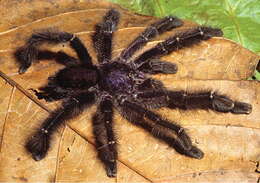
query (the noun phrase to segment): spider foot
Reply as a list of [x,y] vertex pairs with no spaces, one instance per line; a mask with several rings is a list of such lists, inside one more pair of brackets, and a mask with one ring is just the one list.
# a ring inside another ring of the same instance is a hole
[[116,177],[117,172],[117,168],[115,160],[114,162],[112,162],[106,163],[106,172],[108,177]]
[[247,103],[239,102],[235,102],[234,107],[231,112],[235,114],[250,114],[252,111],[252,105]]
[[214,96],[213,98],[212,105],[213,109],[220,112],[231,112],[235,114],[250,114],[252,112],[252,108],[251,104],[240,102],[235,102],[228,98],[224,96]]
[[19,74],[22,74],[26,72],[30,66],[27,66],[23,65],[22,67],[21,65],[18,71]]
[[31,139],[27,142],[26,147],[27,151],[31,153],[34,160],[37,161],[38,161],[42,159],[46,156],[49,146],[49,139],[47,134],[40,132],[38,132],[38,133],[31,137]]
[[31,65],[30,59],[31,59],[36,56],[36,51],[33,49],[31,49],[33,53],[34,54],[28,55],[28,50],[29,52],[28,48],[24,47],[21,47],[15,51],[14,55],[16,59],[20,66],[18,72],[20,74],[22,74],[26,72]]
[[181,127],[178,133],[179,133],[178,135],[181,140],[180,142],[175,148],[179,153],[183,154],[192,158],[198,159],[202,159],[204,157],[204,153],[198,148],[195,146],[193,146],[191,141],[189,137]]
[[234,102],[228,98],[224,96],[214,96],[213,98],[212,105],[213,109],[220,112],[230,112],[234,107]]
[[204,154],[201,150],[194,146],[191,146],[193,147],[189,150],[185,152],[185,156],[186,155],[193,158],[198,159],[202,159],[204,156]]

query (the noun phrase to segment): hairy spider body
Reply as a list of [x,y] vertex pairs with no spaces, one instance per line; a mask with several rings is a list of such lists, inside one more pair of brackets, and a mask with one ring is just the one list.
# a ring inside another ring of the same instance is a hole
[[[119,19],[119,13],[112,9],[107,12],[102,22],[96,25],[95,32],[92,36],[93,45],[97,53],[98,64],[94,65],[86,48],[79,38],[70,33],[51,30],[44,30],[34,34],[29,38],[24,46],[17,49],[15,55],[20,66],[19,73],[24,73],[36,59],[53,59],[65,67],[49,78],[47,85],[39,88],[40,91],[32,89],[38,98],[48,101],[62,100],[61,107],[52,112],[26,143],[26,148],[35,160],[40,160],[45,157],[50,146],[51,135],[66,121],[78,115],[85,109],[96,103],[98,107],[96,113],[92,116],[93,131],[99,159],[104,163],[108,177],[116,176],[117,145],[113,127],[114,108],[118,110],[123,117],[133,124],[142,128],[174,149],[181,154],[194,158],[201,159],[204,153],[193,145],[188,135],[182,127],[150,110],[162,107],[173,109],[177,108],[185,110],[194,109],[209,109],[221,112],[230,112],[236,114],[249,114],[252,109],[250,104],[234,101],[223,95],[210,91],[206,91],[191,93],[184,91],[176,91],[168,90],[160,81],[149,78],[147,74],[173,74],[177,72],[177,68],[175,64],[159,60],[159,58],[181,48],[189,47],[214,36],[222,36],[221,30],[208,27],[196,27],[177,34],[169,38],[135,57],[135,53],[156,36],[177,27],[182,26],[182,21],[177,18],[169,16],[158,21],[148,27],[116,58],[111,58],[113,34],[116,30]],[[53,44],[68,42],[77,54],[78,59],[72,57],[61,51],[56,53],[46,50],[40,50],[39,46],[45,42]]]

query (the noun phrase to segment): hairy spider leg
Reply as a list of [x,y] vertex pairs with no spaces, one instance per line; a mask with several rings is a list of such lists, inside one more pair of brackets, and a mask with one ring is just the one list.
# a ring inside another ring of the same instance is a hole
[[207,40],[214,36],[222,36],[223,32],[219,29],[216,29],[208,27],[197,27],[186,31],[182,33],[179,33],[171,37],[164,41],[157,44],[157,45],[150,49],[146,51],[139,56],[133,61],[135,66],[138,68],[140,66],[144,63],[152,59],[158,58],[169,54],[174,51],[178,50],[182,48],[189,47],[198,43],[202,41],[203,40]]
[[90,67],[92,66],[91,58],[87,50],[79,38],[72,34],[65,32],[60,32],[49,29],[32,34],[32,35],[27,41],[25,45],[25,46],[18,48],[15,53],[16,59],[19,62],[20,66],[19,73],[21,74],[25,72],[38,57],[38,51],[39,53],[38,47],[44,43],[57,44],[61,43],[70,42],[70,46],[75,50],[82,64],[83,64]]
[[163,89],[165,88],[160,88],[162,89],[154,90],[156,89],[144,91],[138,91],[138,93],[134,95],[134,101],[138,103],[143,107],[147,108],[148,109],[153,109],[167,106],[167,95],[165,90]]
[[109,177],[115,177],[117,172],[117,167],[116,162],[118,154],[117,153],[116,141],[115,136],[113,130],[113,108],[112,101],[109,99],[103,99],[98,106],[97,110],[92,119],[93,127],[93,133],[95,137],[95,140],[96,148],[98,152],[98,157],[103,163],[106,169],[106,172]]
[[236,101],[233,101],[227,97],[223,95],[220,95],[214,92],[207,91],[201,92],[190,93],[183,91],[167,91],[167,94],[169,98],[168,105],[169,108],[178,108],[186,110],[197,109],[202,109],[206,110],[209,109],[214,110],[220,112],[230,112],[236,114],[248,114],[252,112],[252,107],[250,104]]
[[[226,96],[217,94],[216,92],[210,91],[203,91],[190,93],[190,92],[181,91],[159,90],[152,91],[143,91],[137,94],[135,97],[136,100],[143,105],[148,105],[150,100],[152,102],[152,109],[156,102],[158,106],[164,107],[168,107],[173,109],[178,108],[183,110],[187,110],[198,109],[208,110],[208,109],[220,112],[230,112],[236,114],[248,114],[252,112],[252,107],[250,104],[232,100]],[[166,95],[167,99],[164,98]]]
[[111,59],[112,47],[112,43],[113,33],[116,31],[119,20],[120,15],[119,14],[116,10],[112,9],[111,8],[106,14],[103,19],[103,22],[96,25],[95,28],[95,32],[92,36],[92,41],[95,49],[97,53],[97,58],[99,63],[106,62],[110,61]]
[[132,96],[132,100],[139,104],[143,107],[149,109],[153,109],[157,108],[164,107],[167,102],[167,98],[166,89],[161,81],[149,78],[137,85],[135,89],[136,91]]
[[179,153],[193,158],[200,159],[204,156],[203,152],[196,147],[192,145],[192,143],[189,137],[186,133],[184,129],[180,126],[166,120],[162,119],[160,115],[146,109],[134,103],[127,101],[125,101],[120,104],[120,111],[124,117],[129,121],[135,125],[140,127],[152,134],[156,138],[161,140],[166,143],[170,146],[174,148]]
[[128,47],[122,51],[119,57],[119,60],[121,60],[125,62],[128,62],[131,57],[133,56],[136,51],[140,49],[148,43],[146,42],[148,42],[158,35],[162,34],[167,31],[169,31],[175,28],[179,27],[183,25],[183,22],[179,19],[175,17],[169,16],[164,18],[163,18],[156,22],[152,24],[147,28],[131,43],[130,43]]
[[38,161],[44,158],[45,157],[50,146],[50,141],[51,137],[56,130],[63,124],[65,123],[65,121],[73,118],[80,114],[83,110],[93,104],[95,100],[95,94],[90,92],[86,92],[86,93],[81,94],[64,102],[63,101],[62,107],[52,112],[47,119],[45,119],[40,128],[36,130],[36,131],[32,137],[27,141],[26,146],[27,151],[31,153],[34,160]]

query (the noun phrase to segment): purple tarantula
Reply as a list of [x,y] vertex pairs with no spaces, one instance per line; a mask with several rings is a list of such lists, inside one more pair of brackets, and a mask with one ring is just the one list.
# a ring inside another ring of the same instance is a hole
[[[177,72],[177,66],[172,63],[161,61],[159,58],[181,48],[190,47],[214,36],[222,36],[222,30],[208,27],[199,26],[177,34],[169,38],[135,57],[135,53],[146,45],[154,37],[172,29],[182,26],[183,22],[178,18],[170,16],[163,18],[147,27],[127,48],[123,50],[119,56],[113,59],[111,58],[113,33],[116,31],[119,20],[119,12],[111,8],[105,15],[102,22],[95,26],[95,32],[92,36],[93,45],[97,54],[98,65],[94,65],[88,51],[78,37],[70,33],[47,30],[32,34],[24,46],[17,49],[15,55],[20,66],[19,73],[24,73],[35,60],[46,59],[53,59],[66,67],[57,72],[54,76],[50,77],[47,85],[40,88],[39,91],[33,90],[38,99],[44,99],[48,101],[62,100],[62,106],[51,113],[43,122],[26,144],[26,149],[31,153],[33,158],[38,161],[44,158],[49,150],[51,137],[56,130],[60,126],[94,104],[98,106],[96,111],[92,118],[93,129],[98,157],[104,165],[108,176],[115,177],[117,172],[116,160],[118,156],[117,145],[113,129],[113,112],[116,108],[122,116],[133,124],[139,126],[158,139],[164,142],[181,154],[198,159],[203,158],[203,152],[191,143],[190,138],[182,127],[164,118],[151,110],[156,108],[167,107],[171,109],[179,108],[184,110],[195,109],[209,109],[220,112],[230,112],[236,114],[249,114],[252,110],[252,106],[246,103],[235,101],[211,91],[204,91],[193,93],[182,91],[173,91],[166,89],[160,81],[149,78],[149,74],[173,74]],[[37,49],[41,44],[46,43],[56,44],[68,42],[77,54],[78,58],[72,57],[61,51],[57,52]]]

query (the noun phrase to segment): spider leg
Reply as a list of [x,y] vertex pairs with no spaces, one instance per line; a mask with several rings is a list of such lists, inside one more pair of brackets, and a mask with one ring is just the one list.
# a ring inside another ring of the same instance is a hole
[[115,177],[117,172],[117,164],[116,166],[117,154],[116,141],[112,126],[113,124],[113,108],[112,103],[110,99],[103,99],[100,103],[98,107],[97,111],[94,115],[92,120],[93,124],[93,130],[95,138],[96,146],[96,148],[98,152],[98,156],[105,166],[107,174],[110,177]]
[[65,32],[60,32],[52,30],[43,30],[43,31],[35,33],[29,38],[24,46],[17,49],[15,53],[16,60],[19,62],[20,66],[19,72],[20,74],[25,72],[37,58],[38,56],[38,51],[39,53],[38,47],[44,43],[57,44],[61,43],[70,42],[70,46],[75,50],[78,56],[80,61],[85,65],[91,67],[92,65],[91,58],[87,50],[79,38],[78,39],[75,35]]
[[178,125],[163,119],[160,115],[146,109],[134,103],[125,100],[120,103],[120,111],[125,118],[132,123],[142,128],[150,133],[155,137],[163,141],[175,149],[179,153],[193,158],[200,159],[203,157],[203,152],[196,147],[192,145],[192,143],[189,137],[181,126]]
[[96,25],[95,28],[95,32],[92,36],[92,40],[97,53],[98,63],[107,62],[111,59],[112,48],[112,44],[113,32],[115,32],[119,21],[119,14],[116,10],[112,9],[111,10],[107,12],[103,19],[103,22]]
[[161,57],[164,55],[170,54],[172,52],[178,50],[182,48],[189,47],[202,41],[202,40],[206,40],[209,39],[214,36],[222,36],[222,32],[220,29],[216,29],[208,27],[197,27],[189,30],[185,32],[177,34],[158,44],[152,48],[146,51],[139,56],[134,60],[133,64],[137,67],[141,65],[148,60]]
[[138,93],[133,95],[133,101],[134,101],[143,107],[148,108],[146,109],[151,109],[163,107],[167,106],[168,104],[166,91],[161,88],[162,89],[157,90],[143,91],[138,92]]
[[73,118],[78,115],[82,112],[84,108],[88,107],[92,104],[93,104],[95,100],[95,96],[94,93],[92,93],[88,92],[77,96],[74,97],[76,98],[71,98],[67,101],[63,102],[62,107],[52,112],[48,118],[44,120],[39,129],[37,129],[35,133],[33,135],[27,142],[25,148],[26,146],[27,151],[31,153],[34,160],[38,161],[44,158],[45,157],[50,146],[50,141],[53,134],[61,125],[65,123],[65,121]]
[[148,60],[144,62],[137,68],[136,69],[145,73],[152,74],[157,74],[161,73],[166,74],[175,74],[177,71],[178,70],[177,65],[169,62],[163,61],[161,61],[157,59],[151,59],[153,60]]
[[166,89],[163,84],[158,80],[148,78],[141,83],[137,85],[135,89],[137,91],[132,94],[132,101],[134,101],[141,105],[143,107],[150,109],[158,108],[162,107],[167,106],[167,96]]
[[214,92],[207,92],[189,93],[182,91],[167,91],[169,99],[169,103],[168,107],[171,108],[178,108],[186,110],[191,109],[209,109],[221,112],[230,112],[236,114],[248,114],[252,112],[252,107],[250,104],[236,101],[233,101],[227,97],[223,95],[220,95]]
[[54,59],[56,62],[61,64],[67,67],[77,65],[79,64],[79,60],[71,56],[70,56],[64,52],[62,51],[54,52],[47,50],[40,50],[38,51],[37,60],[47,60]]
[[122,51],[119,57],[120,60],[125,61],[126,61],[133,56],[135,52],[147,44],[147,42],[148,42],[158,35],[162,34],[167,31],[169,31],[175,28],[179,27],[183,25],[183,22],[179,19],[175,17],[169,16],[168,16],[152,24],[141,33],[127,48]]

